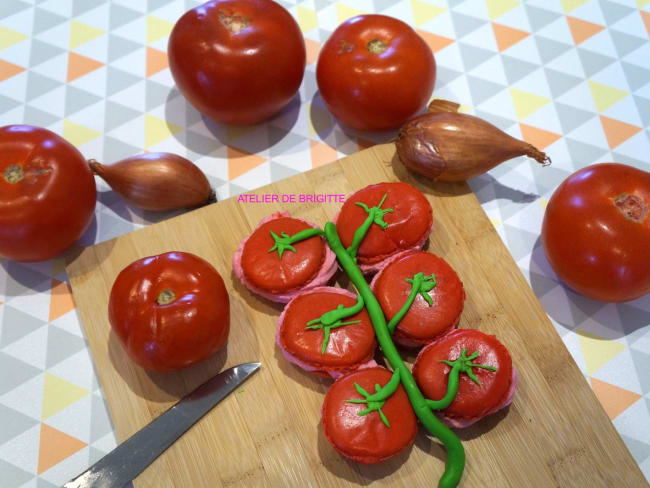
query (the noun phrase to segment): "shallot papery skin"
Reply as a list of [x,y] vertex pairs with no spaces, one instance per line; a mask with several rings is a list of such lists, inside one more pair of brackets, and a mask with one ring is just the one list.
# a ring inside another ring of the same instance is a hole
[[463,181],[484,173],[501,163],[518,156],[526,155],[545,165],[550,164],[550,158],[530,144],[512,137],[483,119],[467,114],[452,112],[430,112],[412,119],[401,128],[396,143],[397,153],[403,164],[412,171],[437,181]]
[[110,187],[130,204],[141,209],[154,211],[173,210],[197,207],[208,203],[214,199],[214,194],[204,173],[195,165],[188,160],[178,155],[170,153],[147,153],[130,157],[110,165],[103,165],[94,160],[88,161],[92,171],[106,181]]

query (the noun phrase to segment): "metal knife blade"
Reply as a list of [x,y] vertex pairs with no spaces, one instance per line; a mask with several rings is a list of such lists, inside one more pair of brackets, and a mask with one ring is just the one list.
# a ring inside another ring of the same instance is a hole
[[121,488],[132,480],[140,473],[188,429],[260,367],[260,363],[245,363],[225,370],[204,383],[179,401],[165,412],[118,446],[83,473],[66,483],[62,488]]

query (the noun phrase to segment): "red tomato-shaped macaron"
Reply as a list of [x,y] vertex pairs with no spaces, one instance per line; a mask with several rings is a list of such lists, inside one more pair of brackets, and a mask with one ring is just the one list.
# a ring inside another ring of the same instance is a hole
[[288,212],[280,212],[263,219],[250,236],[242,241],[233,258],[233,269],[242,282],[252,291],[274,301],[285,303],[305,289],[326,284],[336,271],[336,259],[334,253],[327,247],[323,238],[316,236],[291,244],[296,251],[285,250],[281,258],[277,251],[269,251],[276,245],[271,233],[281,236],[283,232],[291,236],[303,230],[316,227],[303,219],[291,218]]
[[369,208],[379,205],[386,194],[385,199],[381,205],[381,209],[392,209],[383,215],[383,220],[388,226],[384,229],[374,222],[362,241],[357,254],[357,261],[363,273],[372,273],[381,269],[386,260],[403,251],[421,249],[428,237],[433,224],[433,214],[431,206],[423,194],[410,184],[402,182],[387,182],[368,186],[354,193],[348,197],[336,219],[336,226],[342,242],[346,248],[352,244],[355,232],[364,223],[369,213],[358,203],[362,203]]
[[[346,308],[354,307],[357,303],[356,295],[346,290],[333,287],[318,287],[300,294],[289,302],[279,317],[276,341],[286,358],[304,369],[319,375],[337,377],[368,364],[375,365],[373,358],[376,346],[374,330],[369,316],[365,308],[353,315],[340,319],[341,323],[348,322],[359,322],[326,328],[319,322],[312,325],[317,328],[307,328],[308,322],[320,319],[322,315],[342,305]],[[325,342],[326,329],[329,336]],[[324,341],[326,346],[323,352]]]
[[495,337],[474,329],[459,329],[451,332],[439,340],[428,345],[420,351],[413,368],[413,375],[424,396],[434,400],[441,400],[447,390],[448,378],[451,367],[440,360],[453,361],[460,357],[464,348],[468,357],[478,350],[478,356],[471,362],[478,364],[494,367],[496,371],[476,367],[471,369],[481,385],[476,383],[465,373],[460,373],[458,393],[452,403],[445,409],[440,411],[442,420],[452,427],[466,427],[486,416],[510,404],[514,395],[517,379],[509,352]]
[[426,276],[435,275],[435,286],[429,291],[425,292],[431,299],[432,305],[419,293],[405,315],[398,323],[392,338],[402,346],[415,347],[434,341],[457,326],[464,305],[465,295],[463,284],[456,273],[446,261],[432,253],[422,251],[398,256],[390,261],[374,278],[371,287],[384,312],[387,321],[391,320],[399,311],[406,302],[412,290],[412,284],[406,281],[421,272]]
[[386,400],[381,409],[390,426],[385,425],[378,411],[372,411],[363,416],[358,414],[369,407],[364,403],[351,403],[346,400],[365,398],[355,389],[355,382],[370,394],[375,393],[375,385],[385,386],[391,379],[392,373],[381,366],[359,370],[344,376],[335,381],[326,394],[322,410],[322,420],[325,436],[337,452],[357,462],[366,464],[382,462],[398,454],[413,444],[417,431],[417,420],[406,393],[400,383],[395,392]]

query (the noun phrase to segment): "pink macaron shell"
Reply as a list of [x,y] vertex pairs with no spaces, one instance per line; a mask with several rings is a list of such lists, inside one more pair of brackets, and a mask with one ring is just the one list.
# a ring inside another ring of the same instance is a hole
[[[280,331],[281,325],[291,304],[292,303],[288,303],[281,313],[278,319],[276,331],[276,343],[283,355],[290,363],[294,364],[308,372],[321,375],[329,375],[331,378],[336,379],[350,372],[361,369],[378,366],[375,360],[371,359],[363,363],[354,364],[344,368],[326,368],[315,366],[296,357],[282,347],[280,339]],[[323,286],[319,286],[299,293],[295,296],[305,293],[334,292],[354,298],[356,298],[355,294],[345,289]]]
[[[331,250],[327,244],[325,244],[325,259],[317,275],[309,282],[299,289],[277,294],[270,293],[260,289],[251,283],[245,276],[241,264],[241,258],[243,250],[248,238],[247,236],[240,243],[237,250],[233,256],[232,264],[235,274],[246,287],[253,292],[269,300],[281,303],[288,303],[292,298],[306,290],[325,285],[338,270],[336,256]],[[263,218],[253,232],[266,223],[272,220],[285,217],[294,218],[303,222],[317,229],[316,225],[306,220],[295,217],[291,217],[290,213],[286,211],[280,211]]]

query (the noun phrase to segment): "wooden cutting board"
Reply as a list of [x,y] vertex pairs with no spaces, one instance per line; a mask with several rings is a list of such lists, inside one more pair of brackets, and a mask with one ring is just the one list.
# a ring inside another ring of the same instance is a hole
[[[332,449],[321,431],[320,409],[330,381],[313,376],[288,363],[275,345],[275,326],[282,307],[250,294],[231,273],[231,259],[241,239],[249,235],[260,219],[281,209],[321,225],[333,217],[341,205],[336,203],[269,204],[239,203],[234,197],[86,249],[67,267],[76,303],[120,441],[126,439],[181,397],[223,368],[247,361],[262,361],[261,370],[215,408],[136,479],[135,487],[191,487],[250,486],[341,487],[371,484],[412,487],[436,486],[444,467],[445,449],[421,430],[412,448],[394,460],[368,467],[345,460]],[[467,454],[467,464],[461,487],[574,487],[649,486],[550,322],[538,301],[466,183],[434,184],[411,176],[396,159],[393,145],[376,146],[320,168],[259,189],[255,194],[348,194],[374,182],[403,180],[412,183],[426,195],[434,210],[434,226],[427,249],[445,258],[456,270],[466,286],[467,300],[459,326],[494,334],[509,348],[520,379],[513,405],[459,433]],[[118,272],[136,259],[172,250],[194,252],[211,262],[223,276],[231,297],[231,333],[227,348],[208,361],[177,374],[149,374],[130,362],[110,329],[107,314],[108,293]]]

